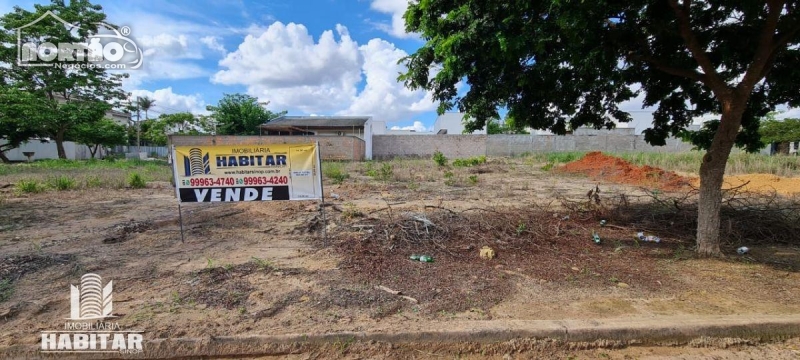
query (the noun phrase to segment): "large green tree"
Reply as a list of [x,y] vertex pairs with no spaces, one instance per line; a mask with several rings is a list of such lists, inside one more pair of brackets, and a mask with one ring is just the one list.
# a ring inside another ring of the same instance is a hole
[[168,135],[174,134],[197,135],[206,132],[207,125],[202,122],[206,119],[187,112],[180,112],[182,113],[163,114],[157,118],[149,128],[146,134],[147,139],[150,139],[155,145],[167,145]]
[[[17,35],[21,35],[20,44],[66,44],[87,43],[90,36],[98,33],[100,22],[105,22],[106,16],[99,5],[95,5],[86,0],[71,0],[68,5],[62,0],[52,0],[48,5],[34,5],[33,11],[26,10],[18,6],[11,12],[0,17],[0,42],[15,45],[0,47],[0,62],[9,65],[0,69],[0,74],[7,83],[36,96],[49,107],[42,114],[41,135],[53,139],[56,143],[59,157],[65,158],[66,154],[63,145],[67,135],[71,130],[87,122],[101,121],[104,113],[126,96],[121,89],[121,79],[126,76],[122,74],[113,74],[100,67],[21,66],[18,62]],[[46,15],[48,10],[71,25],[66,26],[58,20]]]
[[47,104],[29,92],[23,91],[15,87],[6,85],[0,85],[0,161],[5,162],[10,162],[4,153],[9,150],[17,147],[32,138],[40,136],[40,124],[43,112],[48,109]]
[[260,103],[257,98],[244,94],[224,94],[223,98],[220,100],[216,106],[207,106],[207,110],[211,112],[211,117],[216,123],[216,133],[222,135],[255,135],[259,134],[259,125],[263,124],[286,113],[285,111],[277,113],[273,113]]
[[773,117],[770,117],[762,122],[759,131],[761,135],[762,139],[765,143],[774,143],[795,142],[800,141],[800,119],[794,118],[787,118],[782,120],[778,120]]
[[95,157],[100,146],[104,146],[108,147],[116,145],[121,145],[126,143],[127,139],[126,127],[108,118],[96,122],[88,123],[83,123],[70,130],[69,137],[79,143],[87,145],[90,149],[91,157]]
[[[720,120],[700,167],[701,178],[697,235],[697,252],[707,255],[720,255],[719,238],[722,179],[729,154],[739,135],[757,139],[758,119],[779,104],[800,105],[800,50],[797,43],[800,30],[800,11],[797,0],[713,0],[703,1],[681,0],[512,0],[508,1],[450,0],[421,0],[410,3],[405,15],[407,31],[419,33],[426,42],[420,49],[403,60],[409,70],[399,77],[408,87],[429,89],[440,104],[439,112],[455,107],[475,118],[470,128],[482,128],[486,119],[496,116],[498,108],[505,107],[513,118],[535,129],[549,129],[559,134],[580,126],[613,127],[614,121],[629,122],[632,116],[619,108],[619,104],[643,92],[645,106],[655,107],[653,126],[645,132],[645,139],[653,145],[664,145],[666,136],[677,135],[699,115],[717,112]],[[457,91],[462,82],[469,86],[465,94]]]

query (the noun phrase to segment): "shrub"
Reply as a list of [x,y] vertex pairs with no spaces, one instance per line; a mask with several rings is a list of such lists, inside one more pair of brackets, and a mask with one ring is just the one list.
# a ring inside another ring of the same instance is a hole
[[21,180],[16,184],[16,188],[18,192],[23,193],[40,193],[45,191],[46,189],[45,185],[40,183],[34,179],[29,180]]
[[102,180],[97,176],[90,176],[86,178],[86,188],[98,188],[102,186]]
[[332,180],[334,184],[338,184],[342,183],[345,179],[349,178],[349,174],[345,171],[340,163],[323,163],[322,170],[324,175]]
[[76,181],[68,176],[62,175],[49,179],[49,185],[54,188],[60,191],[70,190],[76,187]]
[[4,280],[0,280],[0,303],[7,301],[11,296],[13,293],[13,287],[11,283],[11,279],[2,279]]
[[131,188],[138,189],[145,188],[146,186],[146,180],[139,174],[135,172],[129,175],[128,180],[128,184]]
[[439,166],[446,166],[448,161],[446,157],[443,154],[443,153],[437,150],[433,155],[433,161]]
[[455,174],[454,173],[450,171],[446,171],[444,174],[445,182],[444,180],[445,185],[450,186],[455,186],[456,184]]
[[383,181],[388,181],[392,179],[393,177],[393,167],[391,164],[387,163],[383,163],[380,169],[379,168],[377,179]]
[[486,156],[476,156],[478,157],[473,157],[465,159],[457,159],[453,161],[453,166],[460,167],[468,167],[475,166],[486,163]]

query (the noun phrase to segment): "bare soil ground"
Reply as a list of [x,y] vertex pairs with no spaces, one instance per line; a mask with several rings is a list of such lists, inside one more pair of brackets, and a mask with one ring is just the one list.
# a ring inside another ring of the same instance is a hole
[[[0,289],[0,347],[39,345],[39,331],[62,327],[69,312],[69,284],[77,284],[82,273],[93,272],[114,283],[114,311],[121,326],[144,331],[146,339],[262,334],[314,334],[351,331],[410,331],[453,320],[499,320],[580,319],[800,313],[800,249],[797,244],[756,238],[752,233],[730,230],[742,236],[724,241],[725,259],[699,259],[692,255],[691,229],[684,220],[650,203],[648,190],[540,169],[545,165],[522,159],[495,159],[477,167],[440,169],[429,160],[395,161],[388,181],[374,180],[363,164],[345,164],[350,177],[341,184],[325,183],[327,228],[315,202],[270,202],[222,204],[183,204],[185,242],[181,241],[174,191],[167,182],[151,183],[147,189],[75,190],[18,196],[7,187],[0,208],[0,278],[11,285]],[[639,348],[611,354],[648,358],[675,356],[670,349]],[[788,357],[797,355],[797,341],[753,348]],[[636,231],[657,232],[661,243],[635,241]],[[498,256],[490,261],[477,256],[484,245],[492,247]],[[437,350],[429,347],[426,353],[406,348],[408,357],[427,358]],[[432,264],[409,260],[411,254],[433,255]],[[365,347],[362,356],[378,355],[386,349]],[[714,350],[690,350],[700,357],[715,357]],[[740,257],[734,249],[747,244],[752,251]],[[600,205],[586,191],[600,189]],[[601,348],[586,357],[604,358]],[[596,232],[603,240],[597,245],[591,236]],[[570,352],[557,352],[554,356],[568,358]],[[487,353],[502,358],[501,350]],[[481,354],[464,350],[461,355]]]

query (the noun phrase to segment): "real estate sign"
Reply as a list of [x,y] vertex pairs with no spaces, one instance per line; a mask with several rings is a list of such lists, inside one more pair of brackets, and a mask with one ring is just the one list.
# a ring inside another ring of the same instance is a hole
[[322,198],[322,184],[318,144],[270,144],[268,145],[223,145],[173,146],[173,169],[175,177],[176,194],[180,202],[222,202],[288,200],[313,200]]

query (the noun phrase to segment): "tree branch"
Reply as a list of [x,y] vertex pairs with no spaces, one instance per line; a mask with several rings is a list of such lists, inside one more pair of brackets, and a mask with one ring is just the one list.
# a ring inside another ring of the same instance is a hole
[[707,77],[703,74],[693,70],[678,68],[668,65],[655,58],[648,56],[630,56],[630,58],[643,61],[649,63],[655,68],[661,71],[674,76],[683,77],[688,79],[705,83],[707,82]]
[[706,84],[716,93],[718,98],[725,92],[727,92],[728,88],[727,84],[721,79],[716,71],[716,67],[713,64],[691,29],[691,25],[689,17],[689,11],[691,4],[691,0],[683,0],[683,6],[680,6],[676,0],[669,0],[669,3],[676,15],[678,22],[680,35],[684,40],[688,49],[703,71],[708,82]]
[[743,78],[737,87],[738,90],[743,93],[750,93],[755,85],[762,79],[761,75],[765,73],[765,70],[775,58],[774,54],[777,49],[775,46],[774,38],[781,12],[786,0],[768,0],[767,5],[769,9],[766,20],[761,32],[758,46],[754,54],[753,59]]

